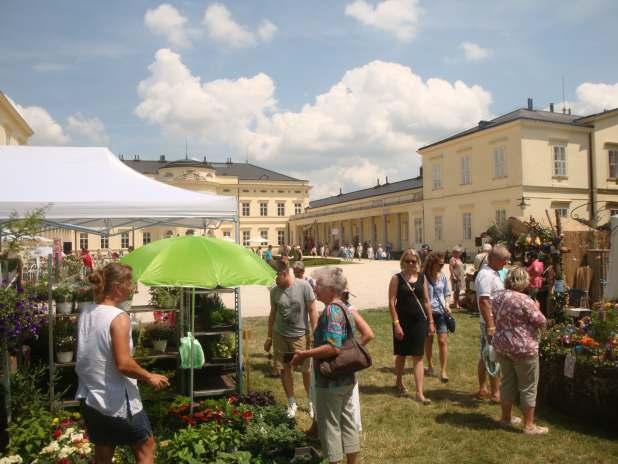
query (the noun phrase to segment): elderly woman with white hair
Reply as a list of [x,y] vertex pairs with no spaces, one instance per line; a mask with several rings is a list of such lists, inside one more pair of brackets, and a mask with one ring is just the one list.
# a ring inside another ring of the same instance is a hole
[[[323,375],[319,368],[320,363],[314,362],[314,368],[318,431],[323,451],[331,464],[341,462],[345,453],[348,464],[357,463],[360,450],[360,439],[355,420],[355,408],[353,398],[353,390],[356,382],[355,373],[331,379]],[[368,336],[366,323],[353,314],[349,307],[342,301],[342,297],[347,288],[347,281],[340,267],[326,267],[316,270],[312,275],[316,281],[316,296],[325,306],[324,311],[320,314],[314,334],[314,348],[295,352],[291,365],[300,364],[305,358],[327,359],[338,355],[343,344],[349,337],[354,337],[357,328],[364,340]],[[349,320],[350,333],[345,319]]]
[[511,417],[513,404],[518,394],[524,417],[523,433],[532,435],[546,434],[548,429],[535,424],[534,419],[539,371],[538,332],[546,323],[546,319],[540,311],[538,303],[524,293],[528,286],[529,276],[525,268],[515,267],[507,274],[504,290],[497,291],[492,300],[492,308],[495,324],[495,334],[490,342],[497,353],[502,373],[502,381],[500,389],[502,411],[500,423],[503,427],[519,423],[520,419]]

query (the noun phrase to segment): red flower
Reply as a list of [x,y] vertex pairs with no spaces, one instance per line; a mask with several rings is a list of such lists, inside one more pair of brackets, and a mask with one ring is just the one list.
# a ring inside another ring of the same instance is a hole
[[63,458],[58,461],[57,460],[57,464],[71,464],[71,463],[70,459],[66,458]]
[[252,419],[253,417],[253,413],[251,411],[247,411],[242,414],[242,416],[243,420],[248,421]]
[[63,433],[61,428],[56,428],[53,434],[54,439],[57,440],[59,439],[62,434]]
[[240,411],[238,409],[235,409],[232,411],[232,415],[236,417],[240,415]]
[[186,416],[182,416],[181,418],[187,425],[194,426],[196,425],[196,421],[193,418],[193,417],[185,415]]
[[63,419],[60,423],[60,426],[65,428],[71,426],[69,425],[73,425],[73,421],[71,419],[65,418],[67,419]]

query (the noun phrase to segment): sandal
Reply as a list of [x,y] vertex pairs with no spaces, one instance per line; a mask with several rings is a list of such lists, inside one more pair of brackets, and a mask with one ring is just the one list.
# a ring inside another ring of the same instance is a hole
[[547,434],[549,431],[548,427],[540,426],[539,426],[535,424],[530,427],[527,427],[523,429],[523,433],[527,435],[538,435]]
[[430,377],[434,375],[434,373],[433,368],[432,368],[429,367],[424,369],[424,375]]
[[514,416],[512,416],[510,421],[500,420],[499,422],[499,426],[506,429],[510,429],[515,427],[521,424],[522,423],[522,419],[518,417]]
[[403,397],[408,395],[408,389],[404,386],[406,385],[396,385],[395,387],[397,395]]
[[428,398],[425,397],[423,398],[422,399],[417,396],[415,397],[415,401],[416,401],[424,405],[428,405],[432,403],[432,401]]
[[440,379],[441,382],[445,384],[449,382],[449,380],[448,376],[441,376]]

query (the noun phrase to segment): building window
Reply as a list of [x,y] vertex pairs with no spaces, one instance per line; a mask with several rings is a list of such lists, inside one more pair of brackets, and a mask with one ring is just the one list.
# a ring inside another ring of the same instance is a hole
[[268,242],[268,230],[260,230],[260,236],[263,240],[264,242]]
[[284,245],[285,241],[285,231],[283,230],[278,230],[277,233],[277,244],[281,246],[282,245]]
[[506,170],[505,147],[496,147],[494,150],[494,177],[499,178],[506,177]]
[[559,217],[564,218],[566,218],[568,215],[568,208],[566,207],[556,207],[558,208],[554,208]]
[[439,164],[433,164],[432,167],[432,172],[433,190],[441,189],[442,187],[441,172],[441,165]]
[[567,177],[567,168],[566,149],[565,145],[553,145],[553,175],[559,177]]
[[248,202],[244,202],[241,204],[242,208],[242,216],[249,216],[250,214],[250,203]]
[[242,242],[243,246],[249,246],[250,244],[250,231],[247,230],[243,230],[242,233]]
[[501,225],[505,223],[506,221],[506,210],[502,208],[498,208],[500,209],[496,209],[495,217],[495,221],[497,225]]
[[80,233],[79,236],[79,243],[80,249],[88,249],[88,234],[86,233]]
[[424,241],[423,238],[423,222],[422,218],[414,218],[414,231],[415,243],[421,243]]
[[121,248],[125,249],[129,248],[129,233],[127,232],[122,232],[121,235]]
[[260,202],[260,216],[268,216],[268,202]]
[[442,216],[435,216],[434,219],[434,237],[436,241],[442,241],[443,239],[443,223]]
[[471,213],[467,212],[468,213],[463,213],[462,217],[463,219],[463,240],[471,240],[472,238],[472,230],[471,217]]
[[609,177],[612,178],[618,178],[618,149],[614,150],[609,150],[608,154],[609,166]]
[[461,158],[461,184],[463,185],[467,185],[471,183],[470,170],[470,158],[466,156]]
[[226,238],[231,238],[231,231],[229,230],[223,230],[223,237]]
[[145,245],[151,243],[152,239],[151,238],[151,233],[149,232],[143,232],[143,241],[142,239],[143,245]]
[[108,249],[109,247],[109,237],[106,235],[102,235],[100,238],[100,248],[103,249]]
[[294,204],[295,214],[301,214],[302,212],[302,204],[300,203],[296,203]]
[[285,203],[283,202],[277,202],[277,215],[280,216],[285,216]]
[[404,221],[402,222],[401,223],[401,239],[404,240],[408,240],[408,222]]

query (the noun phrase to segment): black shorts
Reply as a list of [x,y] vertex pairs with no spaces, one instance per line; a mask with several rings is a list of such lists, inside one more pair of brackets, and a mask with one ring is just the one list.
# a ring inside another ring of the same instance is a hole
[[148,418],[144,410],[134,415],[129,414],[129,418],[107,416],[95,409],[87,405],[82,400],[81,404],[82,412],[85,422],[87,431],[90,441],[96,445],[116,446],[117,445],[135,445],[146,441],[152,434],[152,429]]

